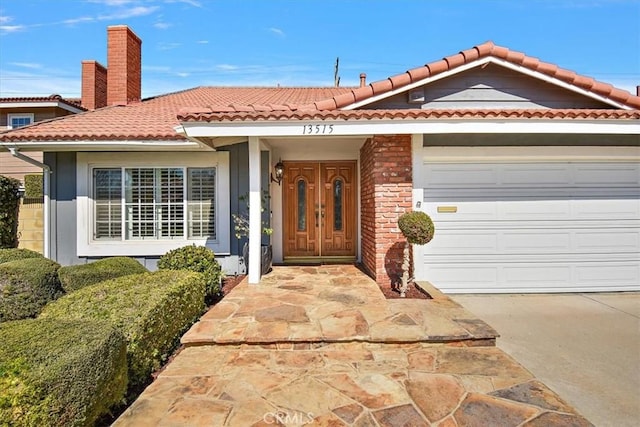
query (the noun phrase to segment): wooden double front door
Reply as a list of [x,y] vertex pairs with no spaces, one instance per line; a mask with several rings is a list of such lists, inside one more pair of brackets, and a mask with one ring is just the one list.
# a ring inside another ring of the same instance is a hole
[[329,162],[284,162],[283,193],[284,261],[323,260],[354,260],[356,255],[356,222],[357,204],[356,161],[333,161]]

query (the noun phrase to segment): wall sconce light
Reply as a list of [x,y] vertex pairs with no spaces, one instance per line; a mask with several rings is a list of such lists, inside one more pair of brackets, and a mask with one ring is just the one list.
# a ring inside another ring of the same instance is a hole
[[282,182],[284,171],[284,166],[281,160],[281,159],[274,165],[275,179],[273,173],[271,173],[271,182],[275,182],[279,185],[281,185],[281,180]]

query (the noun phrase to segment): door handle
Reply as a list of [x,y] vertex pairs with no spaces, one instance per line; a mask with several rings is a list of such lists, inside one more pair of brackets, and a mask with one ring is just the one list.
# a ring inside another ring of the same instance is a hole
[[315,225],[317,229],[318,225],[319,214],[317,210],[315,212]]

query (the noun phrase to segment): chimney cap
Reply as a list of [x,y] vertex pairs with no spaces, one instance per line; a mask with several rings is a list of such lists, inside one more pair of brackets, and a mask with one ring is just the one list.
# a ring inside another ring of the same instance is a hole
[[366,73],[360,73],[360,87],[362,87],[366,86]]

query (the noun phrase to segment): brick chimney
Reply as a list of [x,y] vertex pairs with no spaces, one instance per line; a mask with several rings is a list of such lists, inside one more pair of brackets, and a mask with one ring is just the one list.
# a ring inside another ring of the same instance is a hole
[[107,80],[107,105],[122,104],[126,104],[133,102],[140,101],[141,97],[141,47],[142,41],[127,25],[108,26],[107,59],[108,63]]
[[107,69],[95,60],[83,60],[82,64],[81,101],[82,106],[90,110],[101,108],[107,105]]

